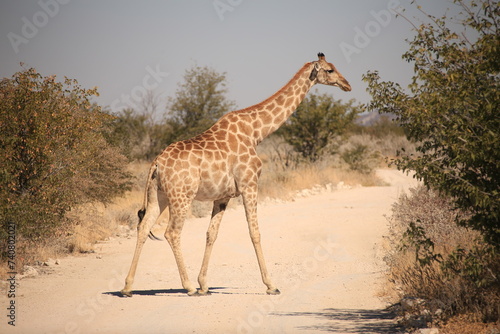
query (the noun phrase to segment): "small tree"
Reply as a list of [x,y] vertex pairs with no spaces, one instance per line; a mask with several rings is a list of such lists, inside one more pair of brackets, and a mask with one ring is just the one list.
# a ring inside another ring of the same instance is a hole
[[[438,18],[428,15],[430,22],[416,28],[417,34],[410,43],[410,49],[402,57],[408,61],[414,63],[414,77],[407,93],[398,83],[381,81],[378,72],[369,72],[363,79],[369,83],[368,89],[373,99],[368,108],[397,115],[409,138],[418,142],[419,156],[401,156],[394,162],[400,170],[414,170],[418,178],[423,180],[425,184],[453,198],[457,207],[472,214],[471,218],[459,222],[481,232],[488,242],[500,249],[500,114],[500,7],[497,1],[485,0],[471,2],[469,6],[458,0],[453,1],[461,7],[461,16],[451,20],[445,16]],[[446,22],[462,22],[464,32],[455,32],[448,27]]]
[[17,237],[33,241],[38,240],[43,236],[54,235],[55,228],[61,225],[65,220],[65,214],[70,208],[78,204],[94,201],[108,202],[111,197],[121,193],[129,187],[129,174],[124,170],[127,160],[118,150],[107,143],[103,134],[111,117],[89,101],[90,96],[98,94],[95,89],[87,90],[80,88],[75,80],[66,79],[64,84],[56,82],[54,77],[43,77],[32,68],[15,74],[12,79],[6,78],[0,81],[0,154],[2,161],[0,168],[0,244],[2,252],[6,250],[5,243],[8,224],[15,224],[17,228]]
[[110,124],[111,129],[109,135],[109,141],[121,148],[122,152],[130,159],[134,159],[139,158],[139,155],[145,154],[146,145],[143,143],[147,141],[146,134],[148,133],[147,124],[147,116],[137,113],[133,108],[126,108],[114,114],[117,116]]
[[169,118],[168,122],[171,126],[173,131],[171,141],[186,139],[196,135],[208,129],[217,120],[224,114],[234,109],[236,104],[232,101],[228,101],[225,95],[227,93],[225,72],[221,74],[208,67],[203,67],[196,66],[186,71],[183,83],[179,84],[179,88],[176,92],[175,97],[169,99],[167,107]]
[[305,98],[279,132],[290,145],[305,158],[312,162],[318,160],[325,149],[329,148],[335,138],[344,134],[352,126],[357,114],[361,112],[359,107],[353,106],[354,99],[345,104],[338,100],[334,100],[332,96],[327,94],[319,95],[312,93]]
[[164,120],[158,120],[156,116],[159,106],[159,97],[149,90],[141,102],[138,110],[130,108],[123,109],[115,115],[118,116],[111,122],[111,130],[109,134],[109,140],[115,145],[120,147],[125,155],[131,159],[150,160],[157,156],[167,145],[172,132],[171,126]]

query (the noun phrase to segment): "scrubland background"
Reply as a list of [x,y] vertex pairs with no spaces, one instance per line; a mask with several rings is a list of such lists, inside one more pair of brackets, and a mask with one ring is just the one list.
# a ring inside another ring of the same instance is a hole
[[[497,1],[482,0],[469,2],[453,1],[464,10],[452,18],[427,15],[428,21],[415,26],[415,36],[402,58],[414,64],[414,75],[408,88],[384,79],[375,69],[363,76],[373,100],[362,106],[355,101],[336,101],[332,95],[311,92],[283,127],[258,146],[264,166],[259,185],[260,202],[287,201],[325,189],[332,190],[350,186],[384,186],[373,171],[382,168],[394,168],[411,173],[424,184],[400,196],[387,219],[389,230],[385,257],[387,281],[382,296],[390,300],[407,328],[438,326],[446,333],[497,333],[500,310],[500,134],[499,27],[500,7]],[[19,272],[48,260],[71,254],[92,253],[96,243],[112,236],[128,235],[136,226],[149,164],[169,143],[189,138],[205,130],[221,116],[237,107],[227,99],[226,77],[208,66],[196,66],[187,70],[178,90],[168,99],[165,110],[159,110],[159,95],[149,91],[138,109],[127,108],[113,114],[92,101],[98,90],[81,88],[76,80],[57,81],[53,76],[41,76],[34,68],[24,68],[12,77],[0,80],[0,155],[3,160],[0,169],[0,205],[1,209],[0,254],[3,265],[0,274],[5,277],[10,260]],[[210,216],[210,204],[194,202],[191,211],[192,217]],[[9,226],[15,225],[15,255],[9,242]],[[237,198],[231,205],[239,205]]]

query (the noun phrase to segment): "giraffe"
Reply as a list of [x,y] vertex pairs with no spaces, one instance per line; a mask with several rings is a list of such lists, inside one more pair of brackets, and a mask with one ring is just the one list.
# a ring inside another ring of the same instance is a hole
[[[121,295],[132,297],[132,286],[140,254],[148,235],[152,237],[151,229],[154,224],[168,221],[165,236],[174,254],[182,285],[189,295],[208,295],[209,291],[206,278],[210,256],[217,236],[222,217],[231,198],[242,196],[250,237],[254,247],[263,283],[267,286],[266,294],[279,294],[280,292],[272,282],[266,266],[261,245],[261,239],[257,219],[257,182],[263,165],[256,152],[256,147],[261,141],[279,128],[296,109],[313,85],[318,83],[338,87],[345,91],[350,91],[351,87],[346,79],[338,72],[333,64],[327,62],[323,53],[318,53],[318,60],[304,64],[290,81],[273,95],[259,104],[225,114],[211,127],[201,134],[190,139],[171,144],[154,160],[149,170],[142,209],[138,211],[137,241],[132,263]],[[194,199],[205,201],[213,201],[213,209],[206,237],[206,246],[198,278],[199,290],[189,280],[180,247],[180,236],[189,207]]]

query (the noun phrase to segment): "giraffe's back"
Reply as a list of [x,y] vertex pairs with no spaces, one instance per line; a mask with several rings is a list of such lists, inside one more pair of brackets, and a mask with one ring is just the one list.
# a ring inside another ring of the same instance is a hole
[[175,196],[179,194],[183,194],[190,198],[205,201],[211,201],[228,197],[235,197],[239,195],[235,181],[232,161],[234,160],[227,143],[224,141],[217,142],[208,140],[201,141],[196,138],[174,143],[167,147],[156,159],[159,173],[159,189],[167,194],[168,197]]

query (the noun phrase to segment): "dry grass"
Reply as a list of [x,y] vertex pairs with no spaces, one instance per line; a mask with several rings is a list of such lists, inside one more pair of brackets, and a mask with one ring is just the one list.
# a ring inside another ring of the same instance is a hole
[[[387,240],[389,247],[385,259],[389,267],[387,291],[392,291],[393,303],[404,298],[416,298],[422,301],[419,307],[406,310],[402,308],[404,319],[403,323],[410,327],[417,327],[421,325],[444,325],[449,318],[462,314],[468,314],[468,319],[474,316],[476,321],[497,321],[500,309],[500,300],[497,274],[499,269],[499,257],[483,243],[479,233],[456,225],[455,220],[456,215],[465,215],[453,209],[453,203],[422,186],[411,190],[409,195],[403,195],[393,206],[393,212],[389,220],[390,235]],[[412,224],[417,228],[410,228]]]
[[317,187],[325,188],[331,186],[335,187],[342,182],[346,185],[355,186],[371,186],[384,185],[382,181],[373,174],[366,174],[342,168],[336,168],[332,165],[318,164],[301,164],[296,167],[279,171],[266,170],[266,164],[259,181],[259,197],[262,201],[268,198],[277,199],[290,200],[296,192],[305,189],[311,189]]
[[131,191],[127,192],[123,197],[117,198],[110,204],[106,206],[99,203],[93,203],[84,205],[73,209],[70,213],[70,218],[74,223],[71,231],[66,238],[62,241],[66,250],[71,253],[87,253],[93,251],[93,247],[97,242],[114,235],[118,235],[123,232],[122,226],[126,227],[125,231],[134,228],[137,223],[137,212],[142,204],[144,188],[150,163],[134,163],[129,164],[129,169],[132,173],[134,177],[134,183]]
[[440,333],[445,334],[500,334],[500,322],[490,323],[486,323],[479,321],[475,315],[468,314],[464,315],[457,316],[451,319],[440,329]]
[[[133,163],[129,167],[135,176],[135,183],[133,189],[126,193],[125,197],[116,198],[113,203],[106,206],[98,203],[93,203],[79,206],[72,209],[68,214],[71,224],[60,230],[49,240],[40,240],[36,242],[28,242],[18,237],[16,241],[16,269],[20,274],[27,265],[31,266],[42,263],[50,258],[55,259],[70,253],[84,253],[93,252],[93,248],[96,243],[116,234],[127,233],[128,228],[133,228],[137,222],[137,211],[142,203],[143,195],[143,189],[149,164],[143,163]],[[5,277],[7,272],[7,263],[0,267],[0,277]],[[124,229],[122,226],[129,227]]]
[[96,242],[103,240],[112,235],[117,227],[117,223],[110,213],[109,209],[100,204],[90,204],[81,206],[72,210],[70,214],[73,226],[70,232],[63,242],[65,247],[69,253],[88,253],[93,252],[93,247]]
[[[14,260],[15,264],[15,270],[18,274],[22,274],[25,267],[43,263],[44,262],[51,258],[56,259],[65,252],[61,247],[59,243],[54,244],[53,240],[49,241],[30,242],[20,238],[16,238],[16,255]],[[11,271],[8,267],[7,263],[3,263],[0,267],[0,278],[2,281],[8,277],[8,272]]]
[[[307,162],[296,153],[279,137],[271,137],[262,143],[258,148],[258,152],[263,162],[263,169],[259,184],[259,195],[261,200],[268,198],[289,200],[299,190],[331,185],[335,186],[341,182],[351,186],[376,186],[385,185],[374,173],[375,168],[385,164],[379,155],[369,148],[364,157],[369,170],[354,170],[338,155],[327,155],[313,163]],[[340,146],[339,152],[343,152],[360,142],[355,138]]]

